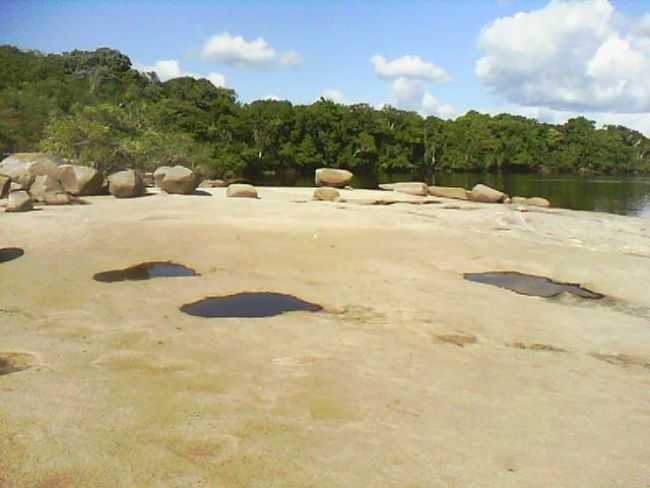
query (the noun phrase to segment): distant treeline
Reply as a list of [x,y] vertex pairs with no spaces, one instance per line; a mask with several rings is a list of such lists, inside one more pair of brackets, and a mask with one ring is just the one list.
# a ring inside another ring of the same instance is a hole
[[366,104],[342,105],[322,99],[309,105],[293,105],[287,101],[260,100],[248,104],[240,103],[234,90],[214,87],[208,80],[185,77],[161,82],[155,73],[141,73],[133,68],[128,57],[110,48],[54,54],[20,50],[11,46],[0,46],[0,153],[45,150],[111,171],[129,166],[149,170],[161,165],[184,164],[209,177],[252,177],[264,173],[304,173],[321,166],[340,167],[367,174],[410,172],[427,175],[434,171],[493,171],[597,173],[602,174],[650,172],[650,140],[640,133],[618,125],[597,129],[594,122],[580,116],[558,126],[508,114],[492,116],[472,111],[452,122],[386,106],[379,111]]

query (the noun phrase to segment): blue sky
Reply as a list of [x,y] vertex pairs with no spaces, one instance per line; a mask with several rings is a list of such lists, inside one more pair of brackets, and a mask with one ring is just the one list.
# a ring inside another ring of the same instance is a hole
[[[626,124],[650,133],[650,82],[641,75],[650,65],[650,3],[646,0],[558,0],[322,1],[111,1],[1,1],[0,42],[52,52],[109,46],[126,53],[137,67],[156,67],[159,61],[167,61],[167,76],[185,74],[204,76],[235,89],[243,102],[271,95],[306,104],[323,95],[350,103],[367,102],[380,107],[384,103],[452,118],[470,109],[492,112],[508,111],[557,122],[581,112],[601,122]],[[386,69],[382,71],[370,60],[378,54],[384,58]],[[212,50],[205,48],[216,35]],[[437,77],[434,68],[445,74]]]

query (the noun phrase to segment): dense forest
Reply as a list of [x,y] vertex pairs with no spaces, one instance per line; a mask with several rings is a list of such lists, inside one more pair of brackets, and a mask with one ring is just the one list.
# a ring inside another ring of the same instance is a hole
[[506,114],[492,116],[471,111],[452,122],[386,106],[380,110],[364,104],[342,105],[323,99],[308,105],[294,105],[287,101],[261,100],[246,104],[239,102],[234,90],[214,87],[208,80],[185,77],[161,82],[155,73],[142,73],[132,68],[130,58],[109,48],[52,54],[20,50],[11,46],[0,46],[0,153],[45,150],[111,171],[126,167],[149,170],[160,165],[184,164],[205,176],[254,178],[263,173],[305,173],[321,166],[340,167],[367,174],[406,172],[427,176],[434,171],[491,171],[596,173],[603,174],[650,172],[650,140],[640,133],[621,126],[596,127],[594,122],[580,116],[558,126],[523,117]]

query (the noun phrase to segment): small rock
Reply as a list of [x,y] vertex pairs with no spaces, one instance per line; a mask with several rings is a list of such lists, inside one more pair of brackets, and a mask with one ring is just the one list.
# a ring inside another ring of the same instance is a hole
[[487,203],[502,203],[508,196],[504,193],[483,184],[479,184],[474,186],[472,190],[468,196],[470,200],[478,202]]
[[354,174],[347,170],[328,168],[321,168],[316,170],[315,175],[315,182],[316,186],[325,186],[337,188],[343,188],[350,184]]
[[204,188],[218,188],[225,187],[227,186],[224,180],[216,179],[215,180],[205,179],[200,183],[199,187]]
[[465,188],[459,187],[451,187],[433,186],[429,186],[428,189],[430,195],[445,198],[449,198],[463,200],[468,200],[468,192]]
[[383,190],[390,190],[411,195],[418,196],[428,196],[429,194],[428,186],[424,183],[420,182],[399,182],[401,183],[387,184],[380,184],[379,188]]
[[7,206],[5,210],[7,212],[23,212],[28,211],[33,209],[33,201],[29,194],[25,191],[16,191],[9,194]]
[[183,166],[173,166],[175,167],[165,169],[163,176],[159,184],[160,188],[164,191],[171,194],[189,194],[193,193],[197,186],[197,179],[193,171]]
[[74,199],[68,193],[62,192],[49,192],[44,195],[43,203],[47,205],[68,205],[73,203]]
[[526,203],[531,206],[542,207],[547,208],[551,207],[551,202],[548,200],[544,198],[540,197],[533,197],[527,199]]
[[58,177],[65,191],[73,195],[80,196],[98,195],[102,193],[102,187],[104,178],[102,174],[94,168],[80,165],[72,165],[66,164],[59,167]]
[[232,198],[258,198],[258,194],[256,189],[254,186],[247,184],[231,184],[227,189],[226,196]]
[[329,187],[321,187],[314,190],[313,199],[320,201],[336,201],[340,196],[339,192],[337,189]]
[[125,170],[113,174],[109,176],[109,190],[111,194],[117,198],[128,198],[141,196],[145,193],[145,189],[140,172],[133,170]]

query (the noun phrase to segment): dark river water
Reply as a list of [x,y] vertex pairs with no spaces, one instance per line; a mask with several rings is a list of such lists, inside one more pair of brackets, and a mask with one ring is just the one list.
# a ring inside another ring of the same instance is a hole
[[[650,218],[650,176],[583,176],[561,175],[519,174],[443,173],[439,173],[434,176],[435,184],[442,186],[458,186],[470,189],[477,183],[483,183],[503,191],[512,196],[522,196],[526,197],[539,196],[549,199],[554,206],[578,210],[595,211]],[[358,188],[377,188],[377,184],[404,181],[422,181],[421,177],[408,174],[392,174],[379,177],[372,176],[355,176],[352,185]],[[300,176],[289,178],[279,178],[272,176],[265,176],[253,181],[258,184],[272,186],[313,186],[313,176]]]

